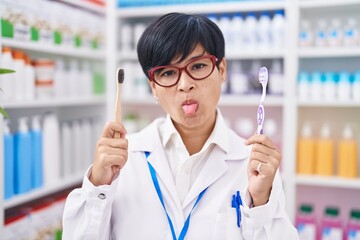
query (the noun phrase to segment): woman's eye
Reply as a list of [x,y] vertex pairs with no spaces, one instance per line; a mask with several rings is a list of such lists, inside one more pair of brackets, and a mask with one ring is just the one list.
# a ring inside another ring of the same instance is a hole
[[194,70],[202,69],[202,68],[206,67],[206,64],[200,63],[196,63],[198,64],[194,64],[192,68]]
[[167,77],[172,76],[176,74],[175,71],[171,70],[169,70],[164,72],[160,75],[163,77]]

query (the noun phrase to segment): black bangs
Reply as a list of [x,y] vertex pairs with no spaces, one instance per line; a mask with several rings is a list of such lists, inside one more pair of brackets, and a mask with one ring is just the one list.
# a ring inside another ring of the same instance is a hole
[[187,57],[194,49],[198,44],[202,45],[206,52],[216,56],[221,61],[224,56],[224,39],[220,30],[217,25],[207,18],[202,16],[182,14],[180,13],[171,13],[163,16],[148,26],[140,38],[137,46],[138,58],[143,70],[147,77],[150,69],[157,66],[166,65],[176,58],[179,62]]

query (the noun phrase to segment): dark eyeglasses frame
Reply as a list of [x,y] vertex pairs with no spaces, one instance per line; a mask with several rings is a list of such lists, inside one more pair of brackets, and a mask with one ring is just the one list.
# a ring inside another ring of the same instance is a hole
[[[171,65],[159,66],[152,68],[148,71],[149,76],[151,81],[153,81],[158,85],[164,87],[171,87],[176,85],[179,81],[183,70],[187,73],[188,76],[195,80],[202,80],[210,76],[213,72],[215,68],[216,64],[218,60],[214,55],[205,55],[194,59],[188,63],[183,67],[179,67]],[[208,75],[204,77],[200,78],[195,78],[188,72],[187,67],[192,63],[199,60],[206,58],[213,60],[212,61],[213,65],[212,69]],[[175,68],[179,70],[179,74],[178,78],[174,84],[170,85],[163,85],[159,83],[155,80],[154,75],[155,71],[161,68],[165,68],[163,67],[170,67]]]

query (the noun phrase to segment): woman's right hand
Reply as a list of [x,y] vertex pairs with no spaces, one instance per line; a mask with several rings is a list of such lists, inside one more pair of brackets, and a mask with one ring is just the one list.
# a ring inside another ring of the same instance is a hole
[[[95,186],[104,185],[110,185],[114,178],[124,166],[128,158],[128,141],[125,137],[126,133],[126,130],[122,124],[114,122],[108,122],[105,127],[98,141],[96,146],[96,150],[93,162],[91,173],[89,179]],[[120,133],[120,138],[115,138],[115,134],[116,132]]]

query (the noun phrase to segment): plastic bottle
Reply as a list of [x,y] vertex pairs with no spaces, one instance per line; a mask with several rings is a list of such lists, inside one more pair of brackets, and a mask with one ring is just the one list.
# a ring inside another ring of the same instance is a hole
[[351,94],[354,101],[359,102],[360,102],[360,70],[356,72],[355,71],[353,78],[352,87],[351,85],[352,90],[351,93],[353,94]]
[[120,40],[121,44],[121,48],[122,52],[126,53],[130,53],[132,49],[133,35],[133,29],[131,25],[127,23],[126,23],[121,26],[121,32],[120,34],[121,38]]
[[253,135],[255,131],[255,128],[253,120],[249,118],[238,118],[235,122],[235,128],[239,135],[245,138],[247,138]]
[[341,46],[343,42],[343,31],[341,28],[341,21],[337,18],[332,18],[331,20],[329,29],[328,34],[328,45],[331,46]]
[[67,76],[66,72],[65,67],[64,61],[61,59],[57,59],[55,63],[54,76],[54,94],[56,98],[60,98],[66,96],[66,86],[65,84]]
[[25,80],[24,82],[25,76],[25,66],[24,55],[22,51],[18,50],[14,51],[13,52],[13,61],[15,73],[13,73],[14,75],[13,81],[14,81],[14,98],[17,102],[24,99],[24,90]]
[[274,95],[282,95],[284,91],[284,77],[282,69],[281,60],[279,59],[274,59],[272,62],[272,63],[269,75],[269,92]]
[[231,24],[231,31],[233,43],[233,48],[230,50],[233,51],[235,53],[241,53],[241,51],[244,47],[244,42],[243,38],[244,38],[243,32],[244,26],[244,20],[241,14],[242,13],[234,13],[236,14],[232,17]]
[[326,176],[330,176],[334,174],[334,143],[333,139],[331,139],[330,127],[328,123],[324,123],[321,129],[320,133],[320,137],[317,142],[315,158],[315,173],[319,175]]
[[327,46],[328,44],[328,38],[327,34],[326,21],[323,19],[319,19],[316,24],[315,37],[315,46],[322,47]]
[[264,133],[273,140],[274,144],[278,147],[279,150],[281,150],[281,135],[278,131],[277,127],[277,123],[276,123],[275,119],[271,118],[267,118],[264,122]]
[[285,34],[284,36],[285,22],[285,15],[283,10],[277,10],[274,15],[271,22],[271,32],[270,30],[271,41],[274,48],[279,49],[280,49],[284,47],[284,40]]
[[73,141],[71,133],[71,126],[68,121],[65,121],[61,123],[61,173],[61,177],[65,177],[70,176],[75,172],[73,167],[72,156],[72,151]]
[[339,78],[337,86],[337,98],[341,101],[350,101],[351,99],[351,80],[350,75],[348,72],[342,71],[344,72],[339,73]]
[[60,139],[59,132],[59,126],[58,119],[55,113],[51,112],[46,112],[43,117],[43,157],[44,185],[49,186],[53,185],[59,182],[60,176],[60,154],[59,147],[60,149],[59,143]]
[[29,100],[33,100],[35,96],[35,71],[33,66],[31,64],[30,59],[31,58],[27,55],[24,56],[25,60],[25,70],[24,68],[25,74],[24,72],[25,77],[23,81],[24,81],[24,90],[25,88],[24,95],[24,99]]
[[84,170],[82,162],[83,160],[83,143],[81,131],[80,124],[79,120],[73,120],[72,123],[72,136],[73,140],[72,153],[73,153],[72,157],[73,165],[75,172],[75,173],[79,173],[83,171]]
[[314,174],[315,172],[315,158],[316,142],[312,135],[312,130],[310,124],[307,122],[305,122],[301,130],[301,134],[299,140],[298,138],[297,167],[297,172],[300,174]]
[[248,76],[248,80],[250,87],[251,85],[250,92],[257,93],[261,93],[262,89],[262,87],[258,79],[258,72],[261,66],[261,64],[260,60],[256,60],[253,60],[251,64],[250,70],[247,74]]
[[43,148],[42,150],[43,145],[43,141],[42,130],[40,124],[40,116],[36,115],[38,116],[33,116],[32,121],[31,130],[30,130],[32,146],[32,188],[38,188],[43,186]]
[[322,222],[321,236],[321,240],[342,240],[343,238],[342,220],[339,218],[339,209],[336,207],[329,207],[325,208],[324,216]]
[[299,99],[305,101],[309,100],[310,94],[311,80],[308,72],[304,71],[300,71],[298,77],[298,89],[297,87],[298,95]]
[[323,81],[323,76],[320,72],[316,71],[311,74],[310,91],[310,99],[312,100],[319,101],[323,100],[323,91],[324,93],[323,86],[324,88]]
[[[14,80],[15,74],[0,74],[0,87],[4,91],[0,93],[0,99],[2,99],[9,100],[14,98],[14,88],[15,88],[14,84]],[[14,70],[14,66],[12,54],[11,49],[7,47],[3,47],[2,49],[1,62],[1,67],[7,69]]]
[[244,48],[250,50],[255,48],[256,46],[257,48],[257,31],[256,33],[257,25],[257,19],[254,12],[249,12],[245,18],[244,25]]
[[80,160],[82,160],[82,169],[87,169],[90,165],[92,161],[92,148],[91,133],[92,129],[91,128],[91,124],[89,119],[85,118],[86,119],[82,119],[80,123],[82,143],[83,147],[82,146],[83,152],[82,156],[84,158]]
[[4,188],[5,186],[4,197],[5,200],[11,198],[14,194],[14,136],[10,131],[9,125],[9,121],[5,120],[4,123],[4,130],[3,128],[4,134],[4,173],[5,177],[4,179],[5,183]]
[[301,19],[300,22],[299,42],[299,45],[303,47],[309,47],[313,45],[314,38],[313,36],[313,32],[311,28],[311,24],[309,20],[305,19]]
[[81,96],[90,97],[92,94],[92,76],[89,62],[83,62],[82,69],[79,75],[80,75],[79,81],[80,79],[79,90],[80,90],[79,95]]
[[262,49],[269,49],[270,47],[271,40],[270,37],[271,25],[271,21],[270,17],[269,12],[265,11],[260,16],[257,25],[257,37],[258,47]]
[[357,162],[357,143],[355,139],[354,140],[353,132],[349,124],[346,124],[342,134],[342,138],[339,140],[338,145],[338,159],[337,157],[338,163],[338,176],[343,177],[352,178],[356,178],[357,176],[357,171],[358,167]]
[[230,92],[233,94],[244,94],[248,92],[249,90],[249,83],[247,77],[242,68],[242,65],[240,60],[236,60],[238,61],[234,61],[231,63],[230,76],[231,81],[230,84],[230,88],[231,88]]
[[18,129],[15,134],[14,143],[15,152],[14,150],[14,166],[15,172],[14,176],[15,182],[15,193],[20,194],[25,193],[31,190],[32,186],[32,180],[31,176],[32,172],[31,163],[32,150],[31,135],[28,129],[27,120],[26,116],[18,119]]
[[332,72],[329,71],[324,74],[323,89],[323,96],[325,101],[333,101],[335,98],[336,100],[336,92],[337,86],[336,75]]
[[300,240],[316,240],[316,219],[313,212],[313,206],[309,204],[302,204],[299,208],[299,210],[296,219],[296,227],[298,231]]
[[221,30],[224,36],[226,48],[225,47],[226,54],[231,53],[232,53],[233,45],[231,30],[231,19],[229,14],[224,14],[219,18],[219,22],[218,23]]
[[81,87],[79,83],[80,83],[79,79],[80,77],[78,63],[77,61],[73,59],[70,63],[70,67],[67,75],[66,86],[66,91],[69,97],[79,97],[80,87]]
[[356,46],[359,42],[360,33],[359,32],[359,26],[356,19],[351,17],[350,17],[348,18],[347,18],[344,29],[344,40],[343,42],[344,46]]
[[354,209],[352,211],[351,209],[349,221],[346,228],[345,236],[345,240],[356,240],[360,239],[360,210]]

